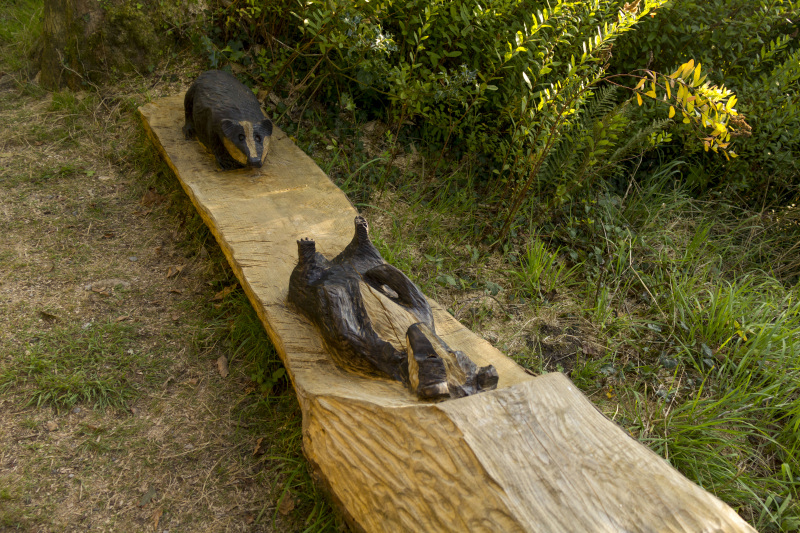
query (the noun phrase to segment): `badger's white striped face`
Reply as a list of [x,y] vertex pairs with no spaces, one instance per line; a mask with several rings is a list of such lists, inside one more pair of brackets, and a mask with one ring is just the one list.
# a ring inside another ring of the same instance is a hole
[[248,121],[234,121],[225,119],[221,123],[223,134],[222,140],[226,149],[233,159],[243,165],[258,168],[262,166],[269,151],[269,144],[272,131],[272,123],[268,119],[255,123]]

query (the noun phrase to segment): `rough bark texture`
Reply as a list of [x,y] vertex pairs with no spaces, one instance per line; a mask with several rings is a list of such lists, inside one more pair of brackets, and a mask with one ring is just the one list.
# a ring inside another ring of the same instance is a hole
[[372,532],[427,531],[526,531],[563,533],[569,531],[646,532],[754,532],[729,506],[682,476],[674,468],[603,416],[565,376],[556,372],[535,378],[460,324],[434,301],[429,300],[438,335],[454,350],[462,351],[479,366],[494,365],[500,378],[496,390],[438,403],[421,402],[399,382],[342,371],[333,361],[312,322],[286,305],[289,279],[297,259],[297,239],[312,236],[319,252],[332,258],[351,242],[355,210],[325,174],[277,128],[273,134],[273,149],[263,169],[214,172],[214,160],[198,143],[183,140],[183,94],[141,107],[150,135],[217,239],[287,367],[303,413],[303,450],[355,529]]
[[161,3],[126,0],[45,0],[43,18],[43,46],[40,64],[40,82],[45,88],[56,89],[66,86],[73,90],[78,90],[92,83],[101,83],[118,73],[134,71],[145,72],[153,67],[160,57],[175,41],[171,34],[174,26],[180,21],[188,20],[191,15],[186,1]]

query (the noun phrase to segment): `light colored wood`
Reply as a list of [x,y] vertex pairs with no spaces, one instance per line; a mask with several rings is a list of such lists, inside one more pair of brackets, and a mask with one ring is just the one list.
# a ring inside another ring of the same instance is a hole
[[289,275],[297,262],[297,238],[314,238],[319,252],[332,259],[353,236],[354,208],[319,168],[276,127],[267,164],[259,170],[215,171],[213,158],[196,142],[182,140],[183,101],[181,95],[152,102],[140,109],[147,131],[218,241],[284,361],[302,407],[304,452],[354,528],[369,531],[492,531],[724,532],[753,531],[729,506],[691,482],[597,411],[566,377],[556,373],[535,378],[460,324],[432,300],[437,332],[452,349],[464,351],[478,366],[494,365],[500,377],[497,390],[434,404],[421,402],[399,383],[349,374],[334,366],[311,322],[286,306]]

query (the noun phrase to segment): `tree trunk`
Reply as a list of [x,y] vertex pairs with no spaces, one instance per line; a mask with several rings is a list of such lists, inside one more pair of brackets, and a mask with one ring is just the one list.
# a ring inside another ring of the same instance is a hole
[[175,41],[173,30],[191,15],[184,2],[169,2],[158,5],[153,2],[130,0],[45,0],[43,19],[43,48],[40,65],[40,82],[45,88],[56,89],[67,86],[74,91],[93,84],[102,83],[119,74],[152,70],[159,58]]

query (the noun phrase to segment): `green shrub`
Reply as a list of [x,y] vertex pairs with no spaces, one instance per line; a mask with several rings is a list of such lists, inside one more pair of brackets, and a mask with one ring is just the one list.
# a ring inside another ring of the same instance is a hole
[[[629,3],[618,0],[562,1],[555,2],[506,0],[433,2],[427,0],[381,1],[312,0],[296,5],[238,0],[215,12],[215,26],[202,42],[214,66],[223,61],[237,62],[275,89],[279,83],[287,97],[305,102],[318,94],[348,110],[381,117],[393,126],[392,138],[395,143],[403,128],[424,146],[435,147],[439,162],[449,149],[456,157],[465,154],[486,162],[485,179],[478,184],[495,207],[500,241],[508,234],[521,207],[533,196],[551,198],[556,206],[595,181],[618,171],[621,162],[666,140],[660,131],[667,122],[657,120],[630,132],[627,106],[609,99],[609,91],[603,89],[612,48],[616,40],[668,1],[648,0]],[[282,20],[292,19],[296,25],[269,23],[264,14],[270,10]],[[685,86],[691,94],[704,90],[696,78]],[[688,67],[678,78],[700,73]],[[725,122],[702,122],[706,129]],[[722,93],[711,95],[724,105]],[[629,99],[632,91],[626,91],[621,100]],[[690,120],[700,123],[700,112]]]
[[[734,192],[742,192],[760,205],[766,200],[775,201],[790,199],[797,194],[800,182],[800,42],[797,38],[797,5],[783,0],[675,0],[663,7],[658,16],[642,21],[637,32],[626,35],[614,50],[613,70],[622,73],[646,64],[655,70],[668,71],[692,57],[701,64],[713,82],[733,89],[739,97],[737,107],[753,130],[743,129],[737,143],[738,159],[730,161],[704,156],[695,145],[684,143],[676,147],[683,155],[695,154],[694,168],[688,175],[689,185],[699,189],[722,185]],[[688,132],[684,131],[677,138],[685,140]],[[764,195],[769,186],[769,196]]]

